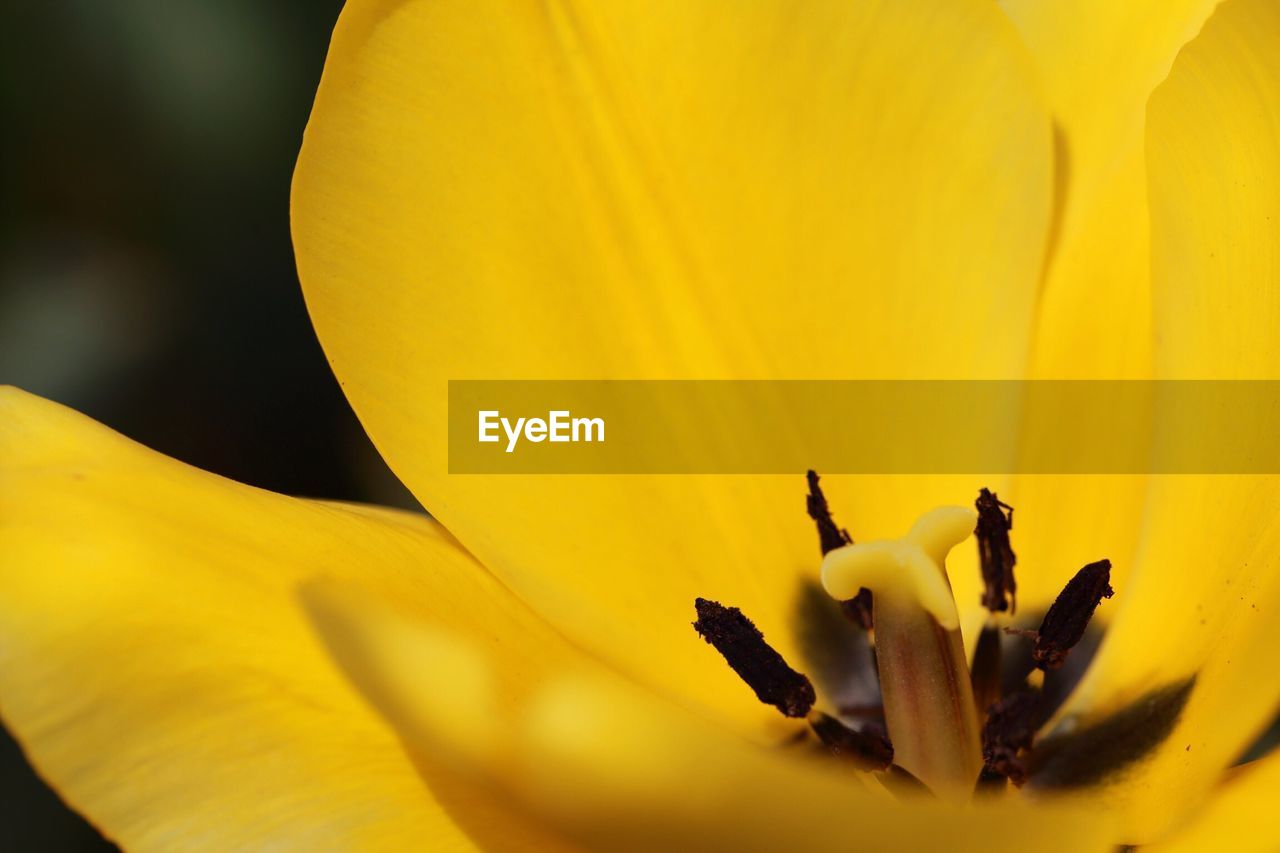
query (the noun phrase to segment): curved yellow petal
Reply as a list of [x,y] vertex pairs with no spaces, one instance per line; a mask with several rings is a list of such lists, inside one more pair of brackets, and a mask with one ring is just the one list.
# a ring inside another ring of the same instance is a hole
[[[465,636],[453,635],[451,657],[468,663],[439,672],[416,664],[450,642],[450,631],[346,585],[309,587],[306,597],[323,637],[352,680],[393,723],[410,748],[432,753],[442,744],[484,745],[455,752],[455,771],[482,781],[494,798],[507,798],[517,810],[546,822],[593,850],[847,850],[851,848],[891,851],[1108,850],[1111,846],[1109,824],[1064,807],[1028,808],[1007,800],[958,810],[929,799],[904,804],[866,787],[867,775],[809,753],[801,745],[767,750],[747,743],[609,674],[584,658],[557,674],[554,666],[536,666],[545,675],[542,685],[511,705],[496,699],[511,690],[502,686],[513,674],[506,655],[489,659]],[[489,718],[489,735],[473,739],[472,725],[455,707],[459,702]],[[493,632],[506,635],[510,628],[501,618],[491,618]],[[480,689],[455,690],[460,681]]]
[[[1098,753],[1096,764],[1053,767],[1050,784],[1098,786],[1102,805],[1121,814],[1123,842],[1144,843],[1160,838],[1196,813],[1221,773],[1269,723],[1280,704],[1280,686],[1274,677],[1274,654],[1280,643],[1280,523],[1277,519],[1280,491],[1273,477],[1160,477],[1153,486],[1138,565],[1128,584],[1107,606],[1117,610],[1096,660],[1062,714],[1057,734],[1077,733],[1072,751]],[[1127,745],[1108,738],[1103,723],[1128,719]]]
[[[1218,0],[1084,0],[1070,3],[1039,0],[1000,0],[1025,42],[1044,82],[1045,96],[1055,122],[1056,192],[1053,233],[1038,307],[1030,375],[1036,378],[1144,378],[1152,371],[1152,333],[1144,135],[1146,103],[1153,89],[1166,75],[1179,49],[1196,34]],[[1005,498],[1018,507],[1019,598],[1030,617],[1045,608],[1078,567],[1103,557],[1112,559],[1114,585],[1123,591],[1135,556],[1146,478],[1140,476],[1020,477]],[[1096,618],[1108,622],[1112,613],[1105,607]]]
[[1034,376],[1065,378],[1138,378],[1150,376],[1152,339],[1148,259],[1149,247],[1143,146],[1146,105],[1151,92],[1164,79],[1180,48],[1194,37],[1219,0],[1133,0],[1121,3],[1100,0],[1060,4],[1035,0],[1001,0],[1000,4],[1023,38],[1039,71],[1056,129],[1057,187],[1055,231],[1046,269],[1035,335]]
[[1280,811],[1276,807],[1276,794],[1280,789],[1280,752],[1274,752],[1266,757],[1234,770],[1228,779],[1213,791],[1209,804],[1192,823],[1167,842],[1151,846],[1151,853],[1215,853],[1226,849],[1236,853],[1270,853],[1280,847]]
[[[697,653],[687,622],[696,595],[741,607],[788,656],[795,651],[788,634],[800,576],[817,577],[817,540],[803,511],[802,478],[448,476],[446,466],[446,380],[456,378],[1000,377],[1021,374],[1048,219],[1050,132],[1012,26],[983,2],[765,2],[725,5],[707,0],[543,4],[352,0],[337,28],[295,176],[292,215],[300,275],[320,340],[356,411],[391,466],[438,519],[499,576],[576,639],[653,685],[697,700],[751,725],[770,719],[713,654]],[[896,530],[924,507],[971,500],[981,482],[948,491],[911,482],[896,486],[913,499],[896,503],[875,480],[840,511],[854,529]]]
[[[474,844],[457,823],[472,814],[447,786],[432,795],[395,737],[338,673],[316,640],[294,596],[299,579],[317,574],[360,579],[387,594],[459,612],[486,598],[512,598],[438,527],[420,516],[290,499],[234,483],[162,457],[65,408],[10,388],[0,388],[0,713],[42,776],[105,833],[131,850],[284,848],[470,850]],[[502,834],[501,812],[489,825]]]
[[[1220,774],[1271,719],[1280,703],[1280,684],[1274,676],[1274,655],[1280,641],[1280,478],[1261,476],[1163,477],[1153,480],[1138,567],[1126,589],[1118,590],[1115,621],[1093,669],[1066,711],[1085,725],[1162,688],[1191,683],[1184,707],[1161,742],[1140,761],[1116,775],[1107,802],[1123,812],[1126,842],[1155,840],[1195,814]],[[1280,203],[1280,54],[1275,49],[1275,33],[1280,32],[1280,9],[1274,2],[1227,0],[1179,56],[1167,81],[1153,95],[1147,121],[1147,157],[1150,170],[1155,317],[1160,334],[1158,369],[1169,378],[1280,379],[1275,330],[1280,319],[1280,254],[1275,239]]]

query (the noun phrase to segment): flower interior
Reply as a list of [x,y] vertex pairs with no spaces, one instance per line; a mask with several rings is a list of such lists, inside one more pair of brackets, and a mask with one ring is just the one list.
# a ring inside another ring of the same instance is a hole
[[[815,472],[808,472],[807,509],[817,528],[822,555],[821,584],[828,604],[837,604],[845,629],[812,631],[832,643],[846,643],[851,629],[865,637],[862,653],[829,656],[842,662],[834,680],[875,686],[863,692],[868,701],[852,704],[830,701],[768,644],[762,632],[739,609],[698,597],[694,627],[762,701],[787,717],[805,720],[809,730],[794,742],[818,749],[862,772],[875,774],[890,791],[904,797],[927,792],[953,802],[1015,788],[1070,788],[1089,783],[1140,758],[1171,732],[1195,680],[1163,687],[1099,723],[1078,731],[1055,715],[1086,670],[1100,632],[1089,627],[1101,600],[1112,597],[1110,560],[1100,559],[1079,569],[1033,628],[1004,624],[1017,614],[1012,508],[989,489],[981,489],[973,508],[941,507],[925,513],[901,539],[857,543],[835,522]],[[976,538],[984,584],[981,602],[988,612],[971,660],[966,656],[957,608],[944,566],[948,553],[972,534]]]

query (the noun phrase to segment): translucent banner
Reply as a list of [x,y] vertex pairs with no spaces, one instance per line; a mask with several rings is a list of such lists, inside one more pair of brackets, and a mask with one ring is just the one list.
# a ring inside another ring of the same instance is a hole
[[869,381],[774,381],[454,380],[449,383],[448,460],[451,474],[789,474],[812,468],[828,473],[971,474],[1185,474],[1280,473],[1280,381]]

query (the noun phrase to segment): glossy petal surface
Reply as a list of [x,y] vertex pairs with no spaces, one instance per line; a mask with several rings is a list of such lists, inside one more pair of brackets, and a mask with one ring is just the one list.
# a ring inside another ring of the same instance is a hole
[[[451,636],[454,665],[440,671],[415,667],[413,661],[437,656],[452,634],[439,624],[416,619],[402,608],[346,588],[331,585],[308,589],[307,599],[322,635],[353,681],[396,726],[408,744],[425,753],[450,744],[457,772],[469,775],[511,807],[551,825],[594,850],[843,850],[859,848],[902,852],[943,847],[956,851],[1037,850],[1107,850],[1109,826],[1063,807],[1028,808],[1009,801],[954,810],[930,798],[899,804],[865,775],[799,745],[775,749],[753,746],[607,673],[583,657],[558,674],[547,667],[538,687],[517,704],[505,704],[498,698],[510,692],[508,658],[490,658],[460,635]],[[455,712],[459,699],[471,710],[484,712],[494,728],[477,738],[472,722]],[[514,627],[499,613],[490,613],[486,622],[498,637]]]
[[[350,2],[336,33],[295,177],[292,220],[301,278],[320,339],[359,416],[395,472],[477,557],[577,641],[668,694],[684,696],[757,730],[772,720],[712,654],[699,654],[686,621],[698,595],[743,608],[785,655],[795,655],[791,621],[801,577],[814,578],[819,560],[799,478],[520,477],[450,476],[445,471],[446,380],[453,378],[993,377],[1022,374],[1050,204],[1049,128],[1021,47],[1009,23],[983,2],[761,2],[725,9],[713,2],[519,3],[401,2]],[[950,483],[851,481],[837,505],[850,529],[889,536],[931,505],[971,501],[981,483],[961,477]]]
[[[164,458],[65,408],[7,387],[0,392],[0,712],[43,777],[108,836],[135,850],[263,848],[390,849],[425,846],[443,850],[472,849],[473,842],[439,803],[472,820],[475,813],[452,786],[433,796],[396,738],[333,667],[294,598],[300,580],[316,575],[355,579],[430,610],[462,611],[488,596],[521,607],[437,526],[421,516],[291,499],[237,484]],[[530,837],[497,812],[485,818],[492,831],[509,842]],[[531,629],[523,642],[532,650],[539,636]]]
[[[1123,812],[1125,841],[1155,840],[1191,817],[1222,772],[1269,722],[1280,705],[1280,685],[1274,677],[1274,653],[1280,645],[1280,528],[1274,508],[1280,503],[1280,484],[1274,476],[1158,477],[1152,484],[1137,571],[1119,597],[1114,626],[1093,669],[1067,711],[1083,723],[1095,723],[1155,691],[1196,678],[1180,714],[1160,743],[1138,760],[1107,775],[1109,805]],[[1280,202],[1280,55],[1274,50],[1280,12],[1275,3],[1228,0],[1180,54],[1167,81],[1153,95],[1147,122],[1147,157],[1150,169],[1155,317],[1161,333],[1156,363],[1162,377],[1272,379],[1280,377],[1280,348],[1274,331],[1280,321],[1280,255],[1276,240]],[[1194,425],[1167,440],[1197,441]]]

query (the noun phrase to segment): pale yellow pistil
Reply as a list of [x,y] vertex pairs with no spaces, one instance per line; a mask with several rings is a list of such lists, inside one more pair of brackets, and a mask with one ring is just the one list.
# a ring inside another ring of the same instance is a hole
[[979,725],[960,631],[958,614],[945,569],[945,559],[950,550],[973,533],[977,517],[975,511],[961,507],[941,507],[923,515],[902,539],[850,545],[828,552],[822,566],[822,584],[830,596],[842,601],[853,598],[864,587],[872,591],[876,653],[887,729],[897,763],[945,799],[964,802],[971,796],[982,765]]

